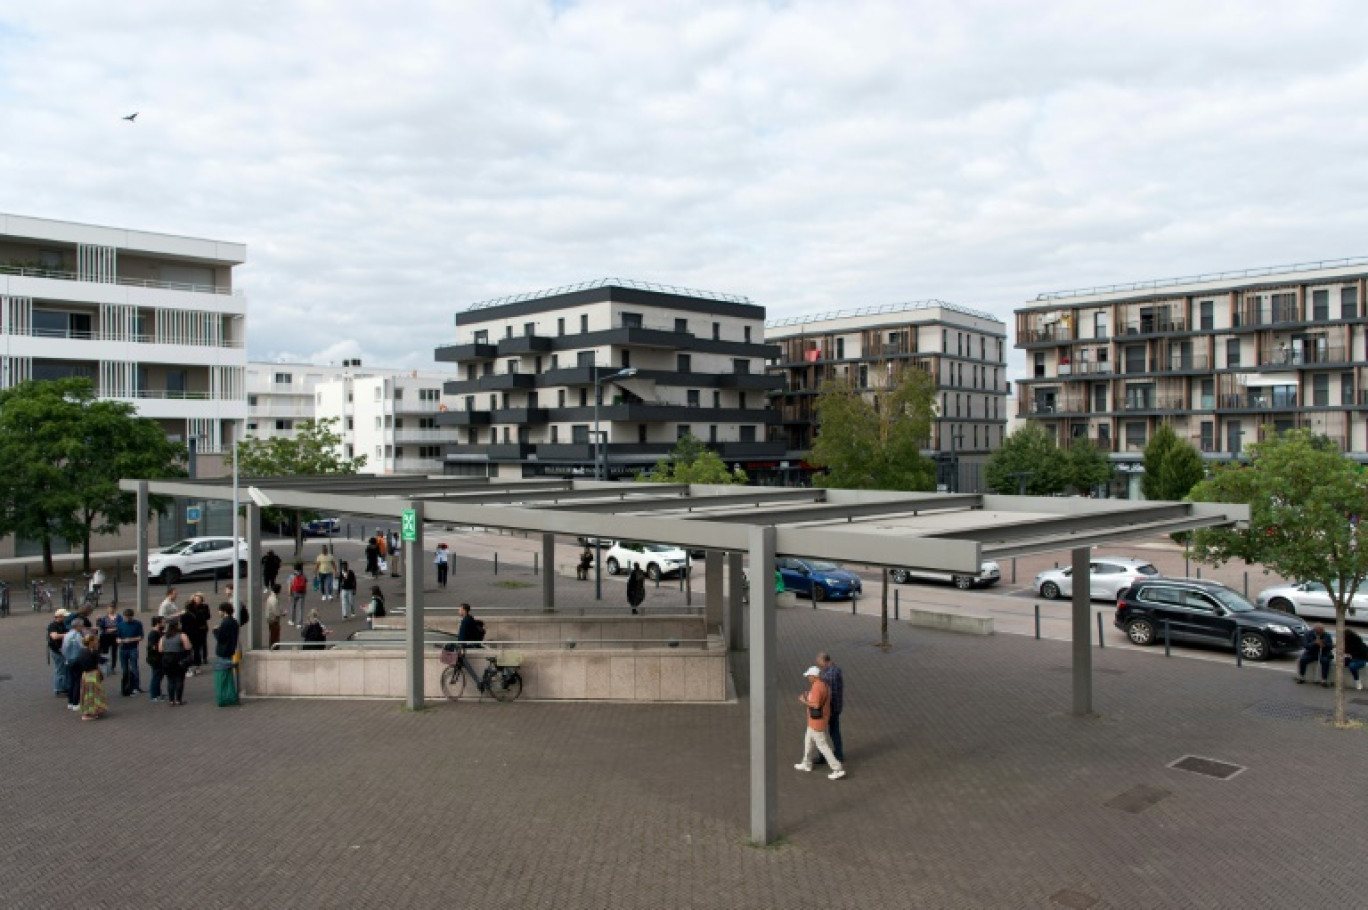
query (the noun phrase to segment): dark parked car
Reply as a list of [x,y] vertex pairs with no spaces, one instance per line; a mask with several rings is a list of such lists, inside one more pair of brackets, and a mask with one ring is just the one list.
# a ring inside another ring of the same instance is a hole
[[831,562],[804,558],[782,557],[777,560],[776,565],[786,590],[817,601],[832,599],[853,599],[862,593],[862,581],[856,574]]
[[1166,622],[1171,640],[1214,644],[1237,648],[1244,659],[1262,661],[1275,654],[1300,650],[1307,624],[1297,617],[1271,610],[1260,610],[1236,592],[1216,582],[1190,579],[1160,578],[1148,578],[1122,591],[1118,597],[1114,624],[1136,645],[1153,645],[1163,641]]
[[339,536],[341,531],[341,524],[338,518],[323,518],[306,522],[303,526],[303,537],[330,537]]

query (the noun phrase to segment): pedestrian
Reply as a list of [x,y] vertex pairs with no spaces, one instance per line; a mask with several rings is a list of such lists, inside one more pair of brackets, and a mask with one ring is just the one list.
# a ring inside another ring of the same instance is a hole
[[626,593],[633,614],[639,614],[639,608],[644,601],[646,593],[645,582],[646,576],[638,564],[634,563],[627,582]]
[[[466,648],[483,648],[482,642],[485,637],[485,629],[484,624],[472,615],[470,603],[461,603],[458,611],[461,618],[457,634],[457,641],[463,643],[462,654],[464,655]],[[476,686],[477,691],[483,691],[484,686],[479,674],[475,669],[471,661],[463,658],[462,664]]]
[[835,664],[828,652],[823,651],[817,654],[816,663],[821,671],[820,678],[827,686],[829,694],[829,712],[827,732],[832,747],[832,751],[838,761],[844,762],[844,756],[840,724],[840,720],[843,707],[843,675],[840,667]]
[[374,620],[385,616],[386,612],[384,595],[379,586],[373,586],[371,592],[371,597],[366,609],[367,620],[366,625],[367,630],[373,628]]
[[[86,647],[85,642],[86,630],[78,623],[73,623],[72,627],[65,633],[62,643],[62,655],[66,662],[68,685],[67,693],[69,710],[79,710],[83,670],[78,664]],[[98,636],[95,636],[95,660],[98,667]]]
[[386,559],[390,553],[389,540],[388,535],[382,531],[377,534],[376,543],[379,553],[380,559]]
[[811,665],[804,673],[810,684],[807,694],[798,696],[798,700],[807,708],[807,724],[805,732],[803,760],[795,765],[796,769],[807,772],[812,770],[815,753],[820,752],[832,770],[828,775],[829,779],[836,780],[846,776],[843,764],[833,753],[827,730],[830,714],[830,693],[826,684],[822,681],[820,668]]
[[209,605],[206,594],[200,593],[194,599],[193,606],[198,622],[195,632],[191,637],[192,644],[196,650],[194,672],[196,676],[203,672],[201,668],[207,666],[209,661],[207,644],[211,625],[213,621],[213,611]]
[[102,591],[106,580],[106,574],[102,568],[96,568],[91,578],[89,585],[89,590],[95,595],[96,603],[102,595]]
[[317,610],[311,610],[307,622],[302,629],[301,636],[306,643],[302,650],[322,650],[326,648],[325,641],[329,632],[319,618]]
[[184,704],[184,683],[192,654],[191,642],[182,629],[178,619],[172,619],[166,623],[166,630],[159,643],[162,669],[167,685],[167,698],[171,706],[179,706]]
[[367,541],[365,549],[365,574],[372,579],[376,577],[379,573],[379,557],[380,555],[379,546],[375,537],[370,537]]
[[280,627],[281,613],[279,605],[279,594],[281,589],[279,584],[272,584],[264,605],[264,614],[268,630],[268,649],[274,649],[280,641]]
[[214,670],[215,688],[218,707],[233,706],[238,705],[238,696],[235,675],[235,660],[239,643],[240,628],[234,616],[234,608],[232,602],[224,602],[219,606],[220,623],[213,633],[216,641]]
[[168,588],[165,595],[164,599],[158,608],[157,615],[161,616],[165,621],[176,617],[182,612],[176,601],[178,596],[178,592],[176,588]]
[[98,634],[88,634],[85,640],[83,649],[77,661],[81,677],[79,692],[78,710],[83,721],[100,719],[107,713],[108,705],[103,686],[103,679],[98,652]]
[[144,637],[144,627],[132,608],[126,608],[118,624],[117,638],[119,659],[122,671],[121,682],[121,694],[126,697],[135,694],[143,694],[140,685],[139,646]]
[[265,591],[270,591],[277,583],[278,574],[282,564],[282,559],[269,548],[267,552],[262,558],[263,582]]
[[118,656],[118,630],[119,616],[117,604],[112,603],[108,605],[106,614],[97,618],[96,625],[99,636],[99,653],[101,662],[108,664],[108,674],[117,674]]
[[448,545],[444,542],[437,544],[434,560],[434,564],[436,567],[437,583],[440,588],[445,588],[447,584],[449,565],[449,558]]
[[302,625],[304,620],[305,599],[308,587],[307,579],[304,573],[304,567],[302,562],[296,562],[292,573],[289,579],[290,605],[290,626]]
[[154,615],[151,620],[151,628],[147,636],[147,663],[151,672],[151,678],[149,692],[150,702],[160,702],[166,700],[162,693],[164,676],[162,669],[160,645],[165,629],[165,621],[159,616]]
[[191,643],[191,652],[190,665],[187,669],[187,676],[195,676],[198,668],[203,665],[207,649],[207,627],[202,628],[203,623],[198,605],[204,598],[203,593],[195,593],[188,599],[179,616],[181,631]]
[[1352,629],[1346,628],[1343,649],[1345,666],[1351,673],[1357,690],[1363,690],[1363,683],[1359,672],[1368,664],[1368,647],[1361,636]]
[[53,666],[53,680],[54,696],[66,696],[70,685],[62,649],[63,640],[67,632],[66,620],[68,613],[67,609],[59,608],[54,612],[52,621],[47,625],[46,638],[49,659]]
[[1306,669],[1312,662],[1319,662],[1321,671],[1321,685],[1326,688],[1330,687],[1329,674],[1334,648],[1333,634],[1326,631],[1323,624],[1317,623],[1304,634],[1304,651],[1299,659],[1296,680],[1298,684],[1304,683]]
[[593,564],[594,556],[590,547],[586,544],[581,554],[576,568],[577,572],[577,580],[587,580],[589,576],[589,572]]
[[348,620],[356,614],[357,577],[347,561],[341,561],[338,582],[342,620]]
[[336,561],[327,544],[324,544],[315,560],[315,571],[322,600],[326,601],[333,597],[333,582],[336,571]]

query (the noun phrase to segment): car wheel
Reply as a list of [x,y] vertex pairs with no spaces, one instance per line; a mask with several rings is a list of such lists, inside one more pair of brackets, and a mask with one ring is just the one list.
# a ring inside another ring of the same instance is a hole
[[1270,601],[1269,605],[1270,609],[1291,614],[1296,615],[1295,605],[1289,600],[1281,597],[1277,597]]
[[972,588],[975,580],[970,576],[962,575],[958,575],[953,578],[954,585],[959,589],[964,590],[968,590]]
[[890,572],[890,578],[894,583],[901,584],[905,584],[909,582],[911,577],[908,571],[904,569],[892,569]]
[[662,575],[660,567],[656,564],[653,563],[648,565],[646,573],[648,578],[653,581],[659,581]]
[[174,586],[181,580],[181,571],[173,567],[169,567],[163,571],[162,576],[164,581],[167,586]]
[[824,586],[818,584],[814,584],[811,589],[812,593],[812,599],[818,601],[825,601],[827,598],[827,592]]
[[1134,619],[1126,624],[1126,633],[1129,640],[1133,643],[1140,646],[1148,646],[1155,643],[1155,629],[1153,623],[1146,619]]
[[615,557],[610,557],[606,562],[605,567],[609,575],[616,576],[619,572],[619,564]]
[[1041,585],[1040,594],[1047,599],[1053,600],[1060,598],[1060,590],[1057,584],[1051,581],[1047,581]]
[[1271,652],[1267,639],[1260,633],[1253,631],[1242,631],[1237,634],[1237,646],[1242,657],[1247,660],[1256,661],[1264,661],[1268,659]]

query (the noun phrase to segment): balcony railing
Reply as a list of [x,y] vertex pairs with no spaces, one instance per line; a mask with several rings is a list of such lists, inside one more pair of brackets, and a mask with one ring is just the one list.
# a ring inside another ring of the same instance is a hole
[[452,431],[447,431],[437,428],[402,428],[394,430],[394,442],[397,444],[452,441],[454,437]]
[[0,274],[70,281],[84,281],[94,283],[111,283],[123,286],[142,287],[236,296],[242,296],[241,290],[213,285],[117,277],[111,282],[94,282],[74,272],[41,268],[9,265],[0,265]]
[[1185,317],[1164,317],[1160,318],[1143,318],[1128,320],[1124,326],[1124,335],[1143,335],[1186,331],[1187,323]]
[[1180,411],[1185,409],[1183,397],[1178,397],[1143,396],[1143,397],[1125,399],[1123,405],[1124,411]]
[[1259,360],[1259,365],[1280,366],[1301,366],[1315,364],[1337,364],[1349,362],[1350,356],[1347,348],[1343,346],[1328,346],[1323,348],[1314,347],[1297,350],[1291,348],[1281,349],[1263,354]]
[[133,399],[178,400],[211,400],[212,396],[206,391],[154,390],[145,389],[113,391],[102,389],[97,393],[100,398]]
[[1207,354],[1191,354],[1173,353],[1165,360],[1161,360],[1160,364],[1169,372],[1182,371],[1205,370],[1209,369],[1210,359]]
[[1265,395],[1232,393],[1220,396],[1220,407],[1226,409],[1275,410],[1291,410],[1298,408],[1298,397],[1294,394]]
[[1058,325],[1052,325],[1033,330],[1029,329],[1021,331],[1019,335],[1019,341],[1026,343],[1049,342],[1069,341],[1075,339],[1075,334],[1071,328]]
[[196,337],[160,338],[154,335],[113,332],[68,330],[33,328],[26,330],[16,330],[12,327],[5,334],[31,337],[86,341],[109,341],[123,343],[180,345],[235,348],[244,347],[245,341],[226,339],[210,340]]

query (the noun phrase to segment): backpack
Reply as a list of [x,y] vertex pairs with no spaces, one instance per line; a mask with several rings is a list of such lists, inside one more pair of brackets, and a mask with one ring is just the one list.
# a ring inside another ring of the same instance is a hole
[[480,619],[475,619],[473,625],[473,641],[481,641],[485,640],[486,632],[485,624]]
[[290,584],[290,590],[292,594],[303,594],[307,592],[307,580],[303,574],[297,573],[292,577]]

